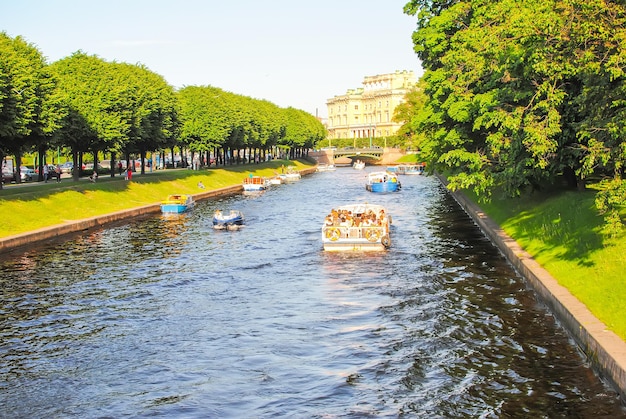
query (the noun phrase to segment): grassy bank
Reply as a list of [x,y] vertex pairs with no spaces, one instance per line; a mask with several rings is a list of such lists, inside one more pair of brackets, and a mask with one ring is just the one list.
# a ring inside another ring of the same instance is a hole
[[[275,160],[259,164],[242,165],[194,171],[188,169],[166,170],[155,171],[144,175],[134,174],[132,181],[125,181],[123,176],[110,177],[102,175],[95,184],[86,179],[75,182],[69,179],[63,179],[61,183],[53,182],[5,187],[0,193],[0,238],[35,230],[41,228],[146,205],[158,203],[173,193],[191,194],[241,184],[243,178],[250,173],[262,176],[273,176],[281,167],[291,165],[301,170],[314,165],[304,161]],[[198,185],[199,181],[206,187],[203,191]]]
[[626,237],[608,238],[602,236],[601,231],[603,220],[597,213],[594,206],[595,190],[591,189],[585,192],[559,190],[555,191],[546,191],[521,199],[494,198],[490,204],[480,203],[480,207],[546,269],[554,277],[593,312],[602,321],[621,338],[626,340],[626,256]]

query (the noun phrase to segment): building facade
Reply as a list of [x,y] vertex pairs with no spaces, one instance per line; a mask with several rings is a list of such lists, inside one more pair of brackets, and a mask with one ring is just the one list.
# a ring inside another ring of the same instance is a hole
[[402,124],[391,121],[395,108],[404,101],[406,93],[416,85],[417,81],[413,72],[404,70],[393,73],[365,77],[362,87],[348,90],[344,95],[336,96],[327,100],[327,110],[328,114],[327,127],[329,139],[358,138],[376,138],[394,136]]

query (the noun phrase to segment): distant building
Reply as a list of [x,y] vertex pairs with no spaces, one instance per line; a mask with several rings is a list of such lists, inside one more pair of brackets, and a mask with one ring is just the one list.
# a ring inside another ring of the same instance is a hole
[[391,121],[396,107],[404,101],[405,94],[418,83],[413,72],[404,70],[393,73],[364,77],[363,87],[348,90],[344,95],[336,96],[327,100],[327,109],[328,113],[327,126],[329,139],[358,138],[372,138],[393,136],[402,125]]

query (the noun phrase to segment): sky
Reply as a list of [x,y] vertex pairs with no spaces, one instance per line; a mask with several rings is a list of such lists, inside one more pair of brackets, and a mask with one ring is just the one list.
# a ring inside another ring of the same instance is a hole
[[422,74],[419,60],[413,50],[411,36],[416,27],[416,18],[403,13],[403,7],[409,0],[321,0],[313,1],[291,0],[169,0],[116,0],[100,1],[78,0],[0,0],[0,30],[12,37],[20,36],[38,48],[50,64],[79,50],[106,60],[143,65],[161,76],[175,88],[210,85],[241,95],[267,100],[281,107],[293,107],[321,117],[327,117],[326,101],[351,89],[361,87],[364,77],[404,70],[414,71],[417,78]]

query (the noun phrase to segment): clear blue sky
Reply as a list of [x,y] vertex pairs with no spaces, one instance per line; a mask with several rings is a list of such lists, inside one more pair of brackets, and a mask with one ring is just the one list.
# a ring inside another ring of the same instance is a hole
[[239,94],[270,101],[281,107],[290,106],[327,117],[326,100],[351,88],[360,87],[364,77],[402,70],[413,70],[417,77],[421,75],[420,63],[412,49],[411,35],[416,25],[416,19],[403,13],[404,0],[322,0],[312,1],[290,0],[169,0],[116,0],[100,1],[78,0],[0,0],[0,30],[12,37],[20,35],[39,49],[50,63],[63,58],[78,50],[112,61],[143,64],[166,79],[171,86],[210,85]]

